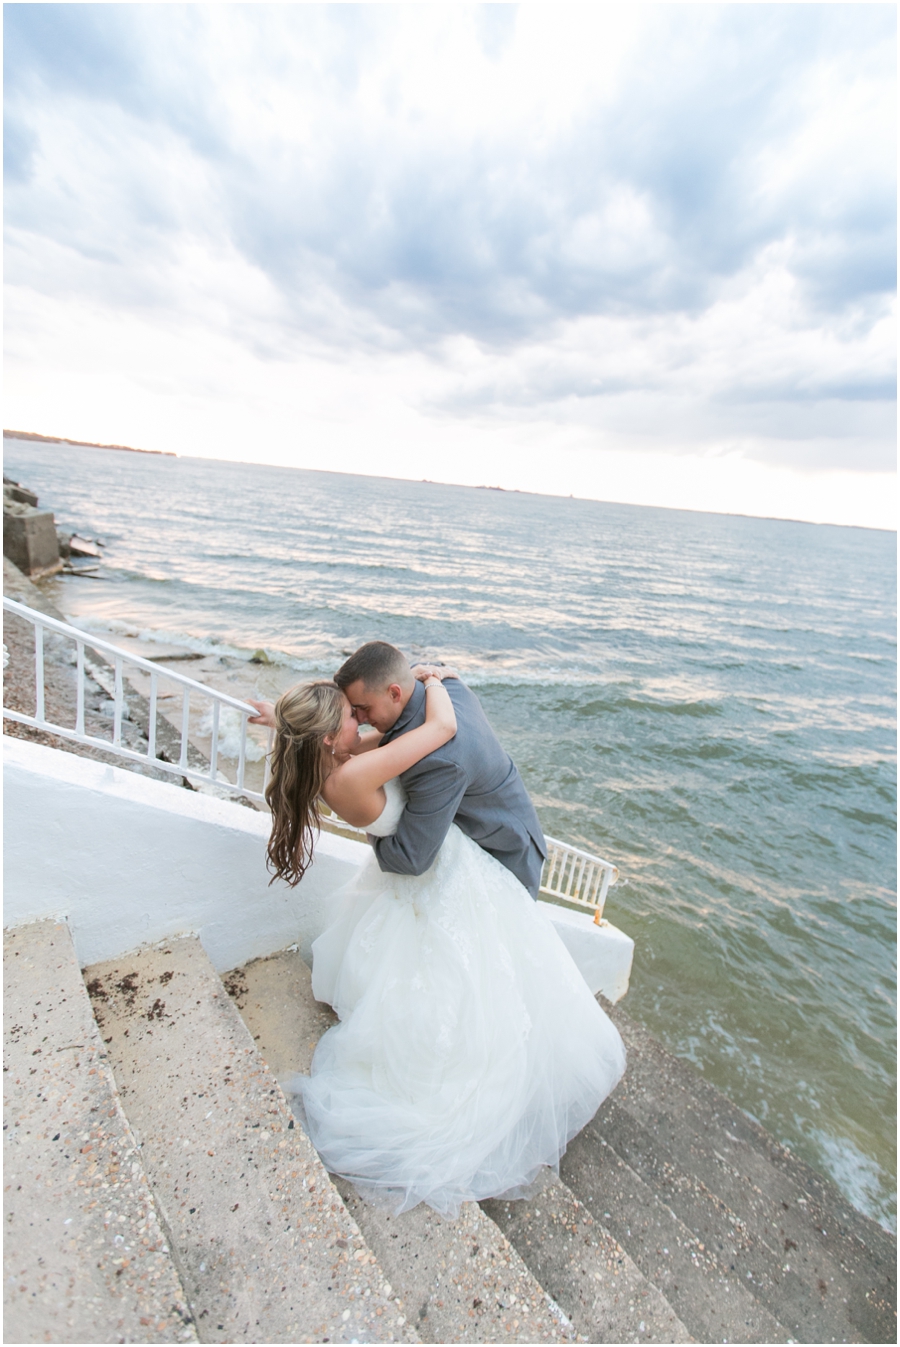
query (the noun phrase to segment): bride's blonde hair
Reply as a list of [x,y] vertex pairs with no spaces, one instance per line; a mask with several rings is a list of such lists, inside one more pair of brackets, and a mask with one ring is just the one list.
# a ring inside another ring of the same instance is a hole
[[273,879],[280,878],[293,887],[299,882],[312,859],[314,841],[319,825],[319,797],[328,773],[329,748],[324,744],[325,735],[337,735],[342,727],[345,697],[333,681],[320,681],[299,685],[285,692],[275,705],[275,740],[270,759],[270,776],[265,793],[272,815],[272,828],[267,850],[268,866],[273,872]]

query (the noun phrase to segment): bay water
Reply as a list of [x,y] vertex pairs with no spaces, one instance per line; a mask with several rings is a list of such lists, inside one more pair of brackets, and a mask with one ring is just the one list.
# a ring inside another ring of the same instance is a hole
[[[481,697],[490,721],[517,763],[548,833],[612,859],[621,872],[605,914],[635,940],[634,971],[625,1009],[782,1141],[837,1183],[855,1206],[895,1228],[896,537],[888,533],[185,458],[171,458],[6,440],[6,473],[32,487],[61,526],[98,536],[106,543],[101,579],[61,578],[46,582],[60,609],[96,633],[173,644],[216,655],[241,695],[270,695],[307,676],[328,676],[366,639],[388,639],[413,656],[453,662]],[[248,662],[259,647],[272,658],[269,667]]]

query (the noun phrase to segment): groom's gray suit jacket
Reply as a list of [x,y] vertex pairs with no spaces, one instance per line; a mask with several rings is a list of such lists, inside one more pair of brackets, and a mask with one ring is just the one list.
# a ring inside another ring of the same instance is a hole
[[[546,847],[538,817],[513,762],[497,740],[474,693],[458,679],[444,681],[454,707],[458,725],[456,737],[400,775],[408,800],[395,835],[372,840],[381,870],[390,873],[420,875],[432,864],[452,822],[511,871],[536,899]],[[424,723],[426,695],[422,683],[417,681],[410,699],[395,725],[384,735],[383,744]]]

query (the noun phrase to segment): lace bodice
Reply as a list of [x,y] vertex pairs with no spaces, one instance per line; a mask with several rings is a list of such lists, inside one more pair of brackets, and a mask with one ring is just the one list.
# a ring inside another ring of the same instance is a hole
[[396,830],[407,798],[406,793],[398,778],[393,778],[385,783],[384,788],[386,799],[385,806],[378,818],[366,828],[366,832],[373,835],[382,837],[392,835]]

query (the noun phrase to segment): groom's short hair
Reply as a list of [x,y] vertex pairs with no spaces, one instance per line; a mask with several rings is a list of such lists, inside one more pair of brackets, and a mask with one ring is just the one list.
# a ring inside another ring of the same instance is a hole
[[361,681],[369,689],[380,690],[394,683],[404,685],[410,681],[411,675],[409,662],[400,650],[386,642],[372,641],[361,646],[337,671],[334,680],[343,691],[356,681]]

